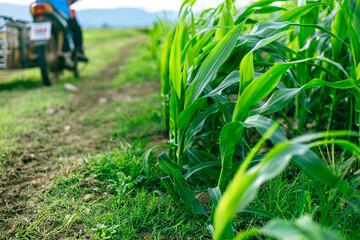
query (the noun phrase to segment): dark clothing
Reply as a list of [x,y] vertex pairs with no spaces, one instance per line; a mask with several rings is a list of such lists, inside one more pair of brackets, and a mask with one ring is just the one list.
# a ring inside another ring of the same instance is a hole
[[72,18],[68,20],[69,29],[71,30],[73,34],[74,44],[77,49],[81,52],[83,52],[83,37],[82,30],[76,18]]

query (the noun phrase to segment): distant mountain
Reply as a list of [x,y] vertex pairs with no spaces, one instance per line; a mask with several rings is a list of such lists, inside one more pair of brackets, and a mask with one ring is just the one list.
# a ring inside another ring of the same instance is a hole
[[[147,12],[141,9],[133,8],[120,8],[116,9],[105,9],[83,10],[78,12],[77,15],[81,24],[85,27],[90,28],[97,28],[105,26],[116,28],[121,27],[132,27],[149,26],[153,24],[156,20],[156,14]],[[174,13],[167,13],[173,20],[174,17]]]
[[[166,15],[169,20],[174,20],[176,17],[176,13],[172,12],[168,12],[150,13],[138,8],[119,8],[115,9],[100,9],[86,10],[78,11],[77,14],[79,21],[83,27],[88,28],[99,28],[105,26],[115,28],[122,28],[143,27],[152,25],[156,20],[156,15],[162,16]],[[11,4],[6,4],[0,3],[0,16],[4,15],[17,18],[22,20],[26,20],[31,21],[31,16],[29,12],[29,7]]]

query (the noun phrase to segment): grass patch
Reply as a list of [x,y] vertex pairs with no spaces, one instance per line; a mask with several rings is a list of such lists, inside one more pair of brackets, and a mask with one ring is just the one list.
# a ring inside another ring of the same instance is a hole
[[144,34],[140,31],[142,30],[132,29],[117,29],[107,28],[104,28],[100,29],[86,29],[84,32],[84,36],[85,42],[88,48],[92,48],[94,44],[96,44],[111,41],[122,39],[134,38],[138,36]]
[[[35,223],[39,222],[37,228],[28,227],[24,230],[19,229],[19,237],[40,238],[53,238],[62,237],[81,238],[85,236],[96,239],[140,239],[144,238],[163,239],[179,239],[191,236],[197,239],[210,238],[205,227],[205,218],[194,218],[190,211],[184,207],[178,207],[168,199],[153,191],[165,192],[160,183],[160,173],[154,168],[152,177],[146,178],[143,173],[142,166],[142,159],[145,149],[145,144],[138,142],[131,145],[123,144],[116,150],[93,156],[86,157],[82,166],[77,172],[57,179],[45,192],[41,197],[38,207],[38,218],[26,220]],[[44,213],[46,217],[40,220]]]
[[163,119],[161,102],[161,98],[157,95],[152,94],[147,97],[140,100],[131,101],[130,105],[129,102],[121,103],[112,103],[105,106],[94,114],[86,116],[83,121],[86,126],[83,130],[89,137],[94,136],[96,129],[102,126],[106,130],[102,133],[105,137],[114,141],[125,140],[132,143],[138,139],[146,139],[155,136],[160,135],[163,129]]
[[[111,62],[117,59],[119,56],[120,49],[129,44],[137,38],[142,38],[141,34],[134,30],[116,30],[102,29],[101,34],[105,39],[108,34],[111,37],[106,41],[102,41],[94,30],[85,31],[85,40],[98,45],[87,52],[90,59],[90,64],[81,66],[87,68],[82,70],[82,79],[76,79],[68,72],[61,78],[61,82],[51,87],[43,87],[38,69],[24,70],[9,76],[9,81],[3,80],[0,84],[1,99],[0,100],[0,164],[7,162],[11,157],[9,154],[19,148],[19,143],[26,141],[26,136],[31,136],[35,134],[47,134],[44,128],[51,122],[62,120],[58,118],[66,119],[67,114],[57,114],[52,117],[48,112],[69,110],[68,105],[72,106],[70,95],[72,95],[63,88],[63,83],[67,82],[75,84],[80,83],[98,78],[104,68]],[[121,35],[124,39],[116,39]],[[32,136],[30,140],[35,140]]]
[[121,67],[120,72],[118,76],[114,82],[114,86],[117,87],[121,86],[125,82],[129,81],[137,83],[147,81],[159,80],[160,78],[158,66],[157,61],[153,57],[148,49],[149,47],[147,43],[144,43],[135,51],[131,57],[127,59],[125,64]]

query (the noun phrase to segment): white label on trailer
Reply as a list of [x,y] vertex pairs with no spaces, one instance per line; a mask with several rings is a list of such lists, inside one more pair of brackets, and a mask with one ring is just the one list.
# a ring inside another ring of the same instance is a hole
[[49,40],[51,37],[51,22],[43,22],[41,23],[34,23],[31,25],[30,40],[33,41],[40,41]]

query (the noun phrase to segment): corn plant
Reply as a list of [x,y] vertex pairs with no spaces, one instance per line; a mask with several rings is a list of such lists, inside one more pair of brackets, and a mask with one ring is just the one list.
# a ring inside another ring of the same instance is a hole
[[[175,203],[184,203],[193,209],[194,214],[208,214],[195,197],[194,181],[207,189],[213,201],[214,239],[235,238],[232,222],[236,213],[243,211],[252,202],[263,183],[272,179],[291,167],[292,171],[301,171],[315,184],[321,204],[314,217],[322,226],[335,227],[341,217],[357,208],[358,194],[354,189],[359,185],[353,179],[358,166],[359,146],[352,142],[360,140],[360,134],[353,131],[359,128],[360,72],[360,29],[360,4],[355,0],[333,1],[258,0],[243,9],[237,9],[235,0],[226,0],[216,8],[207,9],[200,13],[194,13],[192,9],[197,0],[185,0],[182,5],[177,20],[164,28],[160,60],[162,91],[165,101],[165,114],[169,132],[168,151],[160,154],[159,165],[166,175],[161,181]],[[298,216],[299,220],[287,224],[281,221],[269,223],[265,228],[255,228],[239,233],[238,239],[260,234],[283,238],[281,231],[277,232],[275,227],[286,225],[304,227],[304,232],[322,228],[311,222],[308,217]],[[341,159],[351,159],[342,164],[335,160],[334,149],[341,152]],[[315,239],[327,239],[327,229],[320,234]],[[325,155],[332,155],[331,165],[324,161]],[[147,173],[148,158],[151,149],[145,157],[145,169]],[[342,206],[345,202],[352,206],[344,210]],[[310,131],[319,133],[303,134]],[[342,234],[350,234],[344,230]]]

